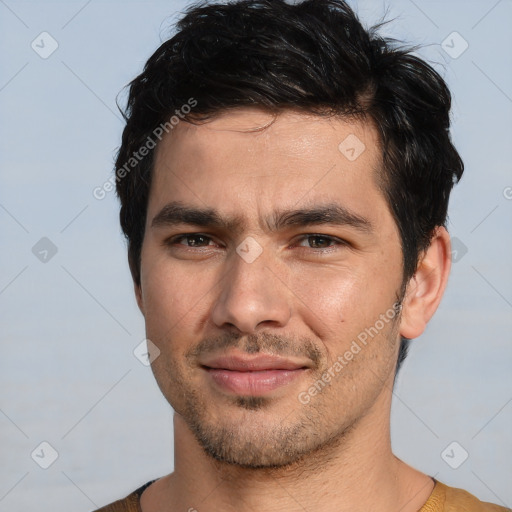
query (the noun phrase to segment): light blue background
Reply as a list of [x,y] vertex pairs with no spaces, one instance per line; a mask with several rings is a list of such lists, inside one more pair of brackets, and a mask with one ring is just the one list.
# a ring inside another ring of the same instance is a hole
[[[0,511],[87,511],[120,497],[149,480],[173,470],[172,412],[155,385],[151,372],[132,353],[144,337],[143,321],[134,301],[123,241],[117,219],[118,206],[113,192],[100,202],[91,193],[110,176],[123,125],[115,104],[116,95],[142,68],[143,64],[169,32],[185,1],[105,1],[31,2],[0,0],[1,67],[0,72],[0,224],[2,247],[0,254],[0,308],[2,331],[0,370],[1,402]],[[453,138],[466,163],[466,173],[451,199],[449,231],[467,247],[467,252],[454,266],[444,302],[423,336],[414,342],[396,387],[392,421],[394,450],[403,459],[447,484],[463,487],[483,499],[512,507],[512,394],[511,383],[512,343],[512,199],[512,170],[512,2],[508,0],[450,1],[370,0],[353,4],[367,23],[377,22],[388,8],[388,18],[397,18],[384,32],[425,47],[419,53],[430,60],[448,81],[454,95]],[[31,459],[31,452],[45,440],[60,454],[54,464],[44,471]],[[60,47],[45,60],[31,49],[31,42],[44,30],[51,34]],[[458,469],[451,469],[439,455],[454,440],[470,454]],[[470,44],[458,59],[450,58],[440,43],[455,30]],[[44,236],[57,245],[58,253],[44,264],[30,250]]]

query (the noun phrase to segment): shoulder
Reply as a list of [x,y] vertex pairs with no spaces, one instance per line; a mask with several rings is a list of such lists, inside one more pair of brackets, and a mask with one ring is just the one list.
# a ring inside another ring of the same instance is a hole
[[140,487],[124,498],[114,502],[99,509],[93,512],[140,512],[140,498],[145,489],[151,485],[155,480],[153,480]]
[[[438,511],[449,512],[504,512],[511,511],[511,509],[490,503],[481,501],[470,493],[462,489],[450,487],[437,481],[436,485],[431,497],[420,512]],[[429,507],[430,503],[433,507]]]

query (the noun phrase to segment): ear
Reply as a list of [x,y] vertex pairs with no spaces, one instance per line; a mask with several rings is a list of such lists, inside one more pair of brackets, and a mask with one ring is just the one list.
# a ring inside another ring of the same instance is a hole
[[141,284],[137,284],[134,280],[134,291],[137,303],[140,310],[144,317],[145,313],[143,297],[142,291]]
[[422,334],[427,324],[437,309],[445,290],[451,266],[451,248],[450,237],[446,229],[440,226],[436,228],[429,247],[424,253],[413,276],[408,283],[402,307],[402,314],[400,326],[400,332],[401,336],[411,339],[415,338]]

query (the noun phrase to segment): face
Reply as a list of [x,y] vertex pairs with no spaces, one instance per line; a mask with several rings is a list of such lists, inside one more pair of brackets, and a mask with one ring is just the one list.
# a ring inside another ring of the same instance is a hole
[[398,231],[377,181],[382,159],[376,131],[370,124],[289,112],[274,117],[252,109],[237,109],[198,126],[182,122],[160,143],[156,154],[141,261],[141,285],[137,289],[138,303],[145,317],[147,336],[161,352],[151,365],[160,388],[207,454],[218,460],[247,467],[276,467],[290,464],[339,440],[371,412],[382,406],[384,394],[391,395],[386,383],[392,382],[399,343],[399,321],[395,307],[402,281],[402,255]]

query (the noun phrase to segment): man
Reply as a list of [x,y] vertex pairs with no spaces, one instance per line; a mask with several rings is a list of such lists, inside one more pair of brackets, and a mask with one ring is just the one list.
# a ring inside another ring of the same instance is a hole
[[311,0],[293,5],[277,0],[247,1],[192,7],[178,25],[178,33],[159,48],[130,87],[125,129],[116,165],[117,190],[121,201],[121,223],[128,240],[128,255],[138,303],[145,320],[152,369],[162,392],[174,410],[175,472],[147,485],[101,511],[247,511],[252,510],[345,512],[496,511],[504,509],[447,486],[405,464],[392,454],[389,429],[392,387],[409,340],[420,335],[441,301],[450,269],[450,239],[445,227],[450,188],[463,174],[463,164],[449,137],[450,94],[442,78],[425,62],[363,27],[349,7],[340,0]]

